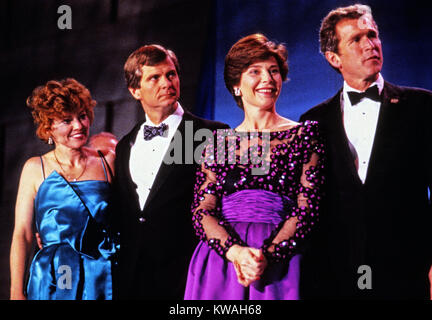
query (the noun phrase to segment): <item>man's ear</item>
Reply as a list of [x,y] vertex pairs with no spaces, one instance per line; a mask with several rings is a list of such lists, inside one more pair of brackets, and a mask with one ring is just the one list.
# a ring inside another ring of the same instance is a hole
[[140,88],[131,88],[129,87],[128,89],[132,95],[136,100],[140,100],[141,99],[141,95]]
[[339,70],[340,70],[341,66],[341,61],[339,56],[337,53],[329,51],[326,51],[325,53],[325,57],[327,61],[328,61],[331,66]]

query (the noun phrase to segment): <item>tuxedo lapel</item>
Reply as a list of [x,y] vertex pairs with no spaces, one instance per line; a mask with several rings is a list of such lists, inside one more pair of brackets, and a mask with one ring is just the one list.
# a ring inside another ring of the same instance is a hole
[[374,141],[370,158],[365,184],[375,176],[377,168],[384,168],[390,164],[380,162],[387,162],[385,154],[382,154],[383,150],[387,150],[385,146],[389,147],[389,142],[398,138],[394,135],[398,133],[398,130],[394,130],[397,125],[394,118],[396,115],[392,111],[400,102],[400,96],[397,88],[386,82],[385,82],[382,94],[382,98]]
[[[185,145],[187,137],[186,138],[185,122],[188,120],[193,120],[192,115],[185,110],[183,117],[180,123],[176,133],[171,140],[170,145],[159,169],[145,204],[143,211],[145,211],[148,207],[163,185],[175,171],[182,167],[185,159]],[[181,158],[176,158],[176,160],[181,160],[180,167],[178,163],[167,164],[166,161],[167,158],[174,159],[173,153],[178,152],[181,150]]]
[[349,147],[350,143],[347,137],[343,122],[343,118],[341,105],[342,101],[341,95],[342,89],[333,98],[330,102],[329,105],[331,109],[329,123],[334,125],[328,129],[328,133],[330,137],[329,141],[332,141],[332,145],[328,146],[329,148],[333,150],[332,155],[334,158],[334,162],[338,164],[337,166],[341,169],[345,167],[348,170],[353,182],[356,184],[362,184],[357,172],[355,165],[355,159]]
[[134,183],[130,173],[130,158],[131,148],[134,144],[136,140],[139,130],[141,126],[144,121],[140,122],[142,123],[137,124],[129,134],[126,140],[126,143],[122,149],[118,151],[117,157],[120,157],[119,162],[121,163],[121,167],[123,180],[118,182],[123,184],[126,187],[127,191],[125,194],[130,200],[130,202],[137,211],[141,210],[140,209],[139,201],[137,191],[137,185]]

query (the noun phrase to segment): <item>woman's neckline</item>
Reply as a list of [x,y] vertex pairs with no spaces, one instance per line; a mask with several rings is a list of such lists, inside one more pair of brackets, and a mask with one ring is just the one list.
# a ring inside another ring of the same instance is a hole
[[81,180],[72,181],[74,180],[68,180],[61,174],[56,170],[53,170],[44,180],[44,181],[48,179],[51,175],[55,174],[59,176],[64,180],[69,183],[73,183],[88,182],[92,181],[97,182],[105,182],[110,183],[106,180],[91,179]]
[[264,130],[255,129],[250,131],[244,130],[237,130],[237,128],[233,129],[236,133],[275,133],[280,133],[290,131],[300,126],[301,126],[302,123],[298,123],[295,125],[291,126],[291,127],[279,130],[274,130],[262,129]]

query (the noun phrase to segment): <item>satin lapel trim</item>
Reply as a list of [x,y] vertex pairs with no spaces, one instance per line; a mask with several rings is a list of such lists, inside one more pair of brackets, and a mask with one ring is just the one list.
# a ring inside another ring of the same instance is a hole
[[[352,177],[354,183],[361,185],[363,184],[358,174],[357,170],[355,166],[355,160],[349,147],[350,143],[346,134],[343,122],[342,95],[342,90],[340,90],[331,103],[333,112],[331,116],[335,120],[335,124],[333,132],[334,140],[336,144],[335,150],[340,150],[340,155],[342,159],[341,163],[346,163],[346,166],[349,172]],[[333,156],[337,157],[337,153]]]
[[[179,168],[179,165],[174,163],[169,165],[163,161],[159,169],[152,187],[143,209],[144,212],[157,194],[162,186],[168,179],[168,178],[175,170]],[[189,120],[193,120],[191,114],[185,110],[183,117],[181,121],[177,130],[181,135],[182,139],[180,140],[182,144],[181,148],[182,150],[182,161],[184,161],[185,143],[185,121]],[[170,143],[170,147],[175,139],[175,134]],[[166,156],[171,150],[171,146],[165,155]]]
[[[137,185],[133,181],[130,171],[130,157],[131,149],[135,142],[137,137],[137,135],[141,126],[145,121],[145,120],[135,126],[135,127],[132,131],[128,140],[128,144],[125,149],[122,153],[122,162],[124,170],[124,176],[126,177],[128,192],[130,196],[132,202],[133,201],[135,207],[139,212],[140,208],[139,201],[137,190]],[[123,183],[120,180],[119,183]]]
[[391,107],[396,104],[399,103],[400,99],[399,94],[386,82],[385,82],[382,95],[382,101],[379,113],[376,131],[371,153],[369,164],[365,181],[365,184],[373,177],[374,171],[376,167],[379,167],[379,162],[380,160],[377,156],[378,151],[381,148],[385,141],[386,131],[388,130],[387,125],[390,119],[389,112],[391,111]]

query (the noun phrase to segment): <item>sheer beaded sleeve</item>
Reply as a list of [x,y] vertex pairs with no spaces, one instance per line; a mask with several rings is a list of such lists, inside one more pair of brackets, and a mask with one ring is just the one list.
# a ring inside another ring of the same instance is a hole
[[209,246],[218,252],[218,254],[224,257],[229,248],[236,243],[241,243],[240,239],[224,220],[221,214],[221,206],[222,188],[218,176],[218,166],[204,162],[198,170],[196,177],[196,183],[194,189],[194,197],[192,206],[193,220],[193,225],[197,235],[201,240],[206,241]]
[[[220,161],[219,152],[216,158],[215,146],[209,146],[207,150],[213,150],[213,157],[207,158],[198,171],[192,207],[194,227],[198,236],[223,257],[231,246],[236,243],[247,246],[247,239],[240,238],[231,223],[241,222],[252,223],[269,223],[276,226],[267,239],[260,245],[269,261],[289,260],[317,221],[321,188],[323,181],[323,158],[324,150],[319,138],[318,126],[316,122],[305,122],[285,131],[269,133],[270,135],[232,132],[237,142],[225,149],[225,161]],[[253,159],[255,154],[262,160],[261,164]],[[275,203],[283,204],[283,210],[276,208]],[[232,161],[225,162],[233,153]]]
[[[277,262],[278,261],[289,259],[296,253],[298,248],[307,236],[317,221],[321,196],[322,186],[324,179],[323,171],[324,169],[324,149],[319,134],[318,126],[317,122],[312,122],[306,121],[301,127],[293,141],[290,142],[292,152],[281,153],[280,157],[281,161],[288,164],[288,167],[297,168],[292,170],[293,172],[294,183],[288,188],[288,195],[295,200],[295,204],[290,211],[268,239],[264,241],[262,248],[268,260]],[[293,158],[293,154],[299,155],[297,164]]]

